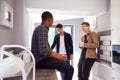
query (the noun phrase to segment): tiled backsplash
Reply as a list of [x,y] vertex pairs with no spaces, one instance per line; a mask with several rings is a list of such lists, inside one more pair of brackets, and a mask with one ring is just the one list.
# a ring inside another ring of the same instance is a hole
[[100,40],[100,48],[98,50],[98,54],[100,59],[111,62],[111,30],[107,30],[107,31],[98,32],[98,33]]

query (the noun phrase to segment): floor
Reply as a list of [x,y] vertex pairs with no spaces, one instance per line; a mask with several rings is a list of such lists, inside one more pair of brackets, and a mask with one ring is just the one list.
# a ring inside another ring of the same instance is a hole
[[[36,72],[36,79],[34,80],[58,80],[56,73],[56,71],[51,69],[37,69]],[[9,78],[3,80],[22,80],[22,77],[15,77],[13,78]],[[31,71],[30,75],[29,75],[27,80],[32,80],[32,73]]]

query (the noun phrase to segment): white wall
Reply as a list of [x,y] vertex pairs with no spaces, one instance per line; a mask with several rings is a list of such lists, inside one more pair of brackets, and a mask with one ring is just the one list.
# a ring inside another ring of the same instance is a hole
[[29,8],[44,9],[59,10],[66,10],[70,11],[68,12],[73,11],[71,12],[76,11],[76,13],[77,13],[81,16],[92,15],[90,16],[96,15],[103,12],[106,12],[106,0],[34,0],[36,1],[32,0],[26,0],[26,7]]
[[25,35],[27,25],[26,27],[25,25],[25,4],[24,0],[13,0],[15,1],[14,8],[15,6],[14,13],[14,43],[17,44],[21,45],[25,45],[25,37],[26,33]]
[[120,45],[120,35],[119,37],[120,31],[120,4],[119,6],[120,1],[118,0],[111,0],[111,24],[112,32],[111,30],[112,34],[112,44],[116,45]]
[[111,0],[111,23],[112,29],[118,29],[119,28],[120,30],[120,4],[119,6],[120,0]]
[[82,31],[80,27],[83,20],[82,18],[77,18],[79,19],[72,19],[59,21],[57,21],[53,24],[57,24],[60,23],[64,25],[73,25],[74,29],[73,32],[74,34],[73,33],[74,37],[74,49],[75,51],[79,51],[80,50],[78,46],[80,41],[80,38],[82,34]]
[[111,22],[110,17],[111,19],[110,15],[111,17],[110,8],[110,0],[107,0],[106,6],[107,4],[106,8],[107,6],[107,12],[105,14],[98,16],[97,17],[97,26],[96,31],[99,31],[97,32],[101,31],[110,30],[111,28]]
[[29,23],[29,15],[25,7],[25,1],[23,0],[4,0],[13,8],[14,12],[14,24],[13,28],[11,28],[0,26],[0,46],[6,44],[16,44],[23,45],[28,47],[28,44],[29,40],[28,42],[29,38],[28,36],[29,34],[29,25],[28,27]]
[[30,45],[29,40],[29,36],[31,35],[28,35],[32,33],[30,33],[30,29],[32,25],[30,23],[30,17],[29,13],[25,8],[25,12],[23,13],[25,13],[24,20],[24,44],[25,46],[30,48],[30,47],[29,43]]
[[6,44],[12,44],[13,42],[13,30],[9,28],[1,26],[0,27],[0,46]]
[[4,0],[13,8],[14,8],[14,0]]
[[[12,44],[13,42],[13,29],[11,28],[0,26],[0,46],[6,44]],[[14,0],[5,0],[10,6],[14,9]]]

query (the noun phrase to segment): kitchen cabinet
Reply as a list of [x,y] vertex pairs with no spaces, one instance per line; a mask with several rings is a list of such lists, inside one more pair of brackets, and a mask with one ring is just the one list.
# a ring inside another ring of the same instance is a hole
[[120,45],[120,29],[112,29],[111,32],[111,36],[112,38],[111,37],[112,41],[112,45]]

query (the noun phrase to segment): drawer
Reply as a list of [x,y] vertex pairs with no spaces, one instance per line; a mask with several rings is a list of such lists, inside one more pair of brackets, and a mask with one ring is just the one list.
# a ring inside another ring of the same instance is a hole
[[113,70],[112,71],[112,80],[120,80],[119,75],[119,73]]
[[116,70],[115,71],[120,73],[120,65],[115,63],[112,63],[112,70]]

